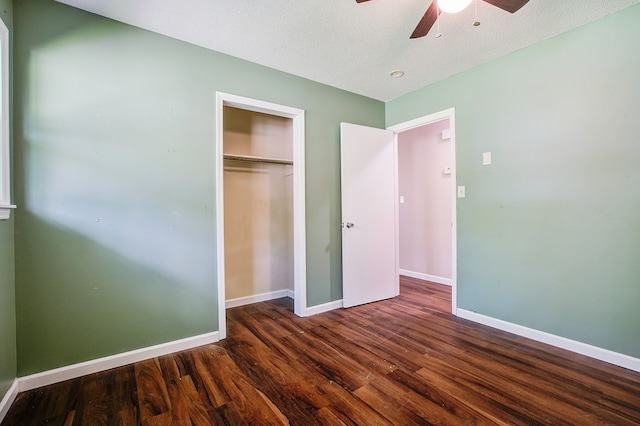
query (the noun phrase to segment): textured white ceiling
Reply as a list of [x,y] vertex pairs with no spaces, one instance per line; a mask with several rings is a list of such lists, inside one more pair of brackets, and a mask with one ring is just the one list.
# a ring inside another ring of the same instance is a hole
[[[495,58],[533,44],[640,2],[640,0],[532,0],[513,16],[483,1],[478,0],[478,18],[482,25],[474,28],[474,4],[457,15],[442,14],[440,21],[441,38],[434,38],[436,27],[424,38],[410,40],[409,36],[432,0],[374,0],[359,4],[350,0],[57,0],[69,5],[194,44],[376,99],[386,101]],[[404,70],[405,76],[397,80],[388,76],[395,69]]]

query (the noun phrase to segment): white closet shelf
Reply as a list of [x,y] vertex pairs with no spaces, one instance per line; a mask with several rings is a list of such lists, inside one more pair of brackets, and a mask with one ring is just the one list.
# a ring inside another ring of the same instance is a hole
[[274,158],[254,156],[245,155],[227,154],[223,154],[223,158],[226,160],[239,161],[248,162],[267,163],[278,164],[293,165],[293,161],[286,159]]

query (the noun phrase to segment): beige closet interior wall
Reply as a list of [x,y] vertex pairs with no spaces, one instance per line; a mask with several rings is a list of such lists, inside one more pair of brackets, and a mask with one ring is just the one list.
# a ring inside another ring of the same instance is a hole
[[451,175],[445,174],[444,169],[450,166],[450,139],[442,139],[442,132],[450,128],[449,119],[406,131],[398,134],[399,193],[404,199],[404,203],[399,204],[399,256],[400,271],[408,271],[418,274],[426,275],[425,279],[437,277],[451,280],[452,275],[451,198]]
[[[293,167],[289,165],[242,162],[224,160],[224,211],[226,300],[234,299],[283,290],[293,290]],[[293,159],[293,123],[290,119],[224,106],[224,153],[286,159]]]

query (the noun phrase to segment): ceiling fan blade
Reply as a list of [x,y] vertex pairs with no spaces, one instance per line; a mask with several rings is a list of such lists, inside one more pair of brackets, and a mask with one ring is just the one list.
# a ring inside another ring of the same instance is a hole
[[414,31],[410,37],[411,39],[418,38],[422,37],[427,35],[432,27],[436,21],[439,14],[439,9],[436,4],[436,0],[433,0],[431,4],[419,22]]
[[529,0],[484,0],[485,2],[493,5],[510,13],[514,13],[520,9],[527,4]]
[[369,1],[371,0],[356,0],[357,3],[360,3]]

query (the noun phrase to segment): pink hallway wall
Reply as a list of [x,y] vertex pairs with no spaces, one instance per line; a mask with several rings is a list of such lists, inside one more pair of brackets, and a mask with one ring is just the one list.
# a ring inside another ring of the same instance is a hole
[[444,169],[450,166],[450,139],[442,139],[442,132],[450,127],[449,120],[445,120],[400,133],[398,138],[399,195],[404,197],[404,203],[399,204],[399,249],[401,273],[433,281],[449,284],[452,276],[451,197],[451,175],[444,174]]

